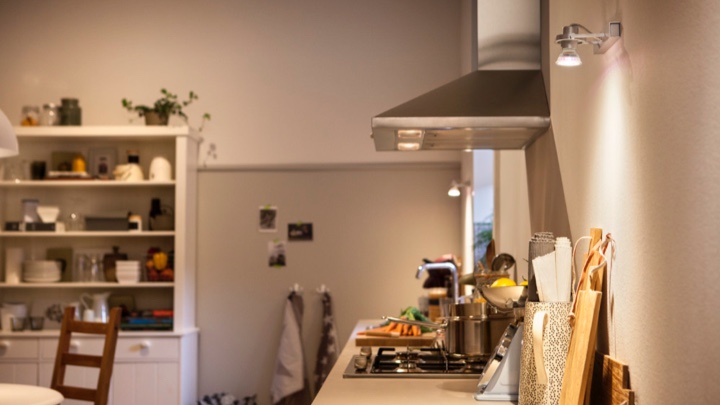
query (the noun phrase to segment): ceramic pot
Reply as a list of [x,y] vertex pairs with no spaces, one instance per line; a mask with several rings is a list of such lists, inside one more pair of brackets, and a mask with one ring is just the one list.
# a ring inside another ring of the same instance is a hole
[[169,116],[165,114],[161,114],[157,112],[153,111],[149,111],[144,113],[145,121],[146,125],[152,126],[155,125],[168,125],[169,120]]

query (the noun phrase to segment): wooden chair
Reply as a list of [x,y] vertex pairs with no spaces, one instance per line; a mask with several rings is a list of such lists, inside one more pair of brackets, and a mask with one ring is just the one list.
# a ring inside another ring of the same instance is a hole
[[[108,401],[109,389],[111,379],[121,315],[121,308],[115,308],[111,309],[108,323],[86,322],[74,319],[74,307],[65,308],[51,384],[51,388],[57,390],[67,399],[74,399],[92,402],[96,405],[106,405]],[[70,353],[70,345],[73,332],[88,334],[105,335],[103,352],[101,356]],[[99,368],[99,375],[96,389],[84,388],[64,385],[65,372],[68,365],[75,366]]]

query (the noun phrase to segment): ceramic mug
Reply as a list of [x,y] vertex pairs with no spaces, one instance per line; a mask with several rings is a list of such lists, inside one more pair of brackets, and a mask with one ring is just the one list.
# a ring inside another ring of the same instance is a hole
[[526,302],[525,321],[521,354],[521,363],[518,405],[559,405],[563,378],[572,329],[568,321],[568,316],[572,307],[572,302]]

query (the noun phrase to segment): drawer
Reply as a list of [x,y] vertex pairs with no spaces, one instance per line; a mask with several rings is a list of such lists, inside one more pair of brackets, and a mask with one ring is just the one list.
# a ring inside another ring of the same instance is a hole
[[0,339],[0,360],[7,359],[38,359],[38,341],[34,339],[9,339]]
[[[155,360],[175,360],[179,359],[179,340],[176,338],[163,338],[154,337],[150,338],[134,337],[119,337],[117,342],[115,357],[116,361],[148,359]],[[101,355],[104,344],[104,338],[99,338],[80,337],[71,339],[71,352],[76,353],[94,355]],[[54,359],[57,349],[57,339],[45,339],[41,345],[41,353],[43,359]]]
[[116,348],[116,359],[153,359],[178,360],[180,356],[179,343],[179,339],[175,338],[122,338],[118,340]]

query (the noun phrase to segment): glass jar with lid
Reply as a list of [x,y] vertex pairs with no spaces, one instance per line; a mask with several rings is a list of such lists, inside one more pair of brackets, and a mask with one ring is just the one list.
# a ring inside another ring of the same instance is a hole
[[40,117],[40,125],[45,126],[49,126],[60,125],[60,121],[59,106],[54,103],[47,103],[43,104],[43,108]]

